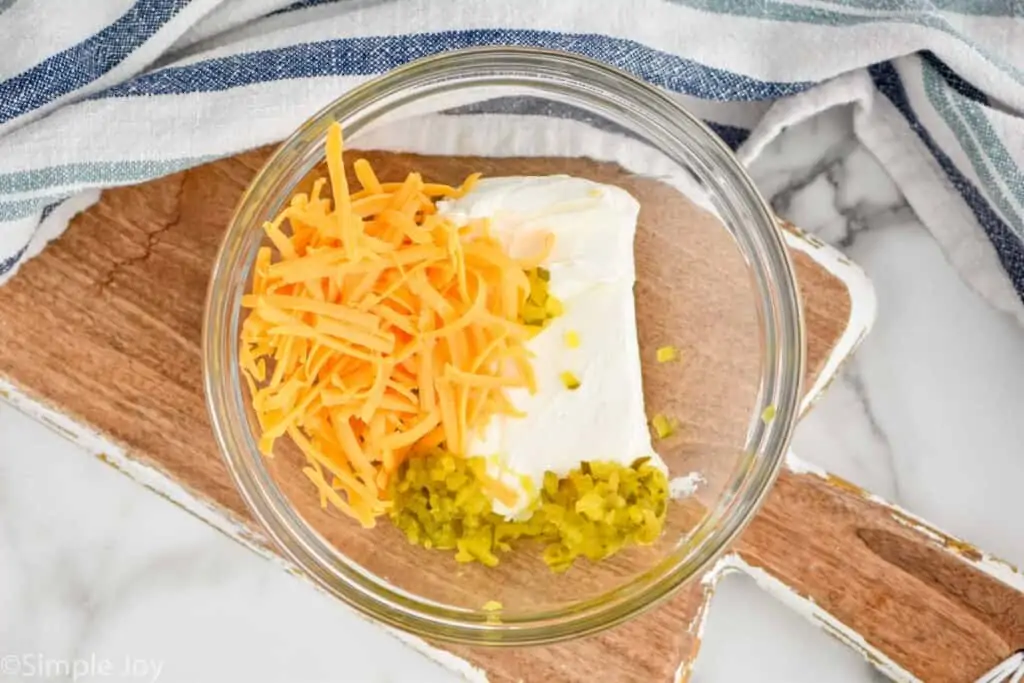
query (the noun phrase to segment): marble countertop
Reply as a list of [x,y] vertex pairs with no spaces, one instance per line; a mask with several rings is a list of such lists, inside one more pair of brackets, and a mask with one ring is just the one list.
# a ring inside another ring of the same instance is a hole
[[[459,678],[337,604],[92,458],[7,405],[0,405],[0,682],[71,677],[59,668],[77,663],[88,670],[79,680],[117,679],[193,683],[228,680],[271,681],[448,682]],[[799,427],[793,447],[797,455],[874,491],[944,528],[1018,565],[1024,565],[1024,537],[1017,522],[1024,481],[1024,420],[1024,328],[991,308],[962,283],[882,169],[853,136],[849,112],[839,108],[786,132],[758,161],[751,172],[780,215],[846,251],[874,280],[880,309],[875,329],[840,377]],[[861,682],[880,678],[864,660],[777,603],[745,578],[729,577],[716,594],[694,680],[698,683],[739,680]]]

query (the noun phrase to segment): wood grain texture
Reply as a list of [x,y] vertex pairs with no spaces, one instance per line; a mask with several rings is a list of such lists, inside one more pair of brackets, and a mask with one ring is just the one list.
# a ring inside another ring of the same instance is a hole
[[[75,220],[67,233],[0,290],[0,373],[18,387],[122,443],[134,457],[166,473],[196,495],[247,524],[253,524],[215,449],[202,400],[200,334],[207,279],[221,236],[240,193],[266,156],[261,150],[142,185],[107,192],[100,203]],[[937,547],[929,535],[900,524],[889,509],[849,488],[808,475],[784,473],[762,512],[736,545],[743,557],[821,605],[902,666],[929,681],[968,680],[1020,645],[1024,607],[1019,594]],[[671,681],[681,660],[693,658],[699,645],[694,629],[707,602],[707,590],[698,582],[682,589],[670,601],[615,629],[570,643],[511,651],[445,646],[488,671],[493,681]],[[808,377],[816,376],[846,325],[851,306],[846,286],[804,253],[794,253],[808,328]],[[645,378],[645,384],[710,386],[706,368],[751,361],[736,349],[749,349],[750,340],[740,333],[750,321],[724,314],[714,333],[730,354],[711,355],[676,369],[682,377]],[[693,400],[671,405],[689,420],[687,431],[705,445],[729,441],[735,425],[710,419],[738,398],[722,389],[707,400],[717,408],[705,411]],[[692,321],[697,312],[675,309],[699,298],[698,293],[664,299],[663,288],[638,286],[638,317],[666,321],[670,316],[648,316],[644,310],[669,310]],[[644,322],[640,336],[644,348],[693,333],[682,329],[665,330]],[[638,238],[638,259],[653,258],[669,243],[656,231]],[[603,179],[615,169],[562,159],[558,169]],[[505,161],[504,172],[529,173],[537,160]],[[736,298],[719,300],[717,310],[732,311]],[[682,443],[679,457],[701,457]],[[331,529],[332,519],[320,519],[317,526]],[[393,160],[395,172],[411,160]],[[723,247],[699,242],[699,251]],[[637,194],[658,190],[632,186]],[[695,331],[708,333],[713,320]]]
[[783,472],[768,500],[734,548],[750,566],[759,567],[782,579],[795,593],[808,598],[924,682],[970,682],[1013,653],[1024,648],[1024,595],[964,561],[980,559],[980,554],[968,545],[930,530],[922,530],[906,516],[838,478]]

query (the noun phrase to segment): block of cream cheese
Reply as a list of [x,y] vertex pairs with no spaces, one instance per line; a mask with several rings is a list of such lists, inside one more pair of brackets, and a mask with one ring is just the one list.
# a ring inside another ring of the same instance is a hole
[[[459,225],[473,218],[489,218],[492,235],[503,242],[512,258],[526,258],[541,251],[547,233],[555,236],[554,248],[543,265],[550,273],[549,292],[561,300],[565,311],[529,342],[538,390],[510,389],[508,399],[525,417],[497,416],[469,440],[468,455],[488,458],[490,472],[519,492],[519,501],[510,507],[494,501],[495,511],[509,518],[525,517],[547,470],[563,477],[586,461],[612,461],[627,465],[644,456],[664,469],[663,462],[653,449],[645,413],[633,291],[635,276],[633,245],[640,204],[621,188],[566,176],[484,178],[465,197],[441,204],[440,211]],[[570,391],[561,377],[567,371],[579,379],[579,387]],[[580,341],[574,349],[566,343],[566,334],[573,331]]]

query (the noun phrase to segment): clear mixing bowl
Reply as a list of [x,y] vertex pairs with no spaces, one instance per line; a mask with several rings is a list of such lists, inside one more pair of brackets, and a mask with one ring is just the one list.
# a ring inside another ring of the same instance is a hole
[[[792,267],[774,218],[731,152],[705,125],[663,93],[617,70],[576,56],[530,49],[487,48],[452,53],[415,62],[351,91],[309,120],[274,153],[244,194],[225,237],[213,272],[204,325],[204,370],[207,401],[219,447],[248,506],[285,555],[324,588],[357,609],[389,625],[434,638],[481,644],[547,643],[604,629],[658,603],[689,579],[699,576],[753,516],[778,472],[796,417],[804,357],[803,327]],[[472,170],[492,176],[566,173],[624,187],[642,203],[635,245],[637,321],[647,413],[669,415],[680,421],[676,434],[653,443],[669,468],[674,492],[662,538],[651,546],[630,548],[598,564],[579,559],[566,573],[552,573],[534,551],[506,552],[497,568],[455,563],[452,553],[414,547],[386,520],[369,531],[334,509],[321,509],[316,491],[300,473],[303,457],[281,439],[270,460],[257,451],[258,428],[239,368],[240,299],[249,285],[256,250],[267,241],[260,226],[323,170],[325,133],[333,120],[343,124],[347,148],[371,159],[383,181],[403,179],[410,170],[421,171],[426,180],[457,183]],[[680,349],[680,361],[658,364],[654,351],[665,344]],[[482,608],[490,600],[503,605],[497,614]]]

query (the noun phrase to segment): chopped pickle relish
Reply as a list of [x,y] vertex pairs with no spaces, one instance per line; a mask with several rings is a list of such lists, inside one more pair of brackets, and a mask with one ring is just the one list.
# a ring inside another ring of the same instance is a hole
[[428,454],[405,461],[392,483],[390,519],[415,544],[431,549],[454,550],[456,561],[498,565],[498,553],[508,551],[517,539],[533,539],[544,543],[542,558],[554,572],[565,571],[581,556],[594,561],[606,558],[631,545],[653,543],[662,531],[667,510],[668,486],[666,475],[643,458],[628,466],[607,462],[586,462],[561,479],[551,471],[545,474],[542,488],[527,520],[508,520],[492,511],[485,458],[460,458],[437,448]]
[[536,328],[538,332],[546,326],[550,320],[560,315],[563,311],[562,303],[549,292],[550,273],[542,267],[538,267],[525,271],[529,284],[529,291],[526,299],[520,309],[520,319],[525,325]]

